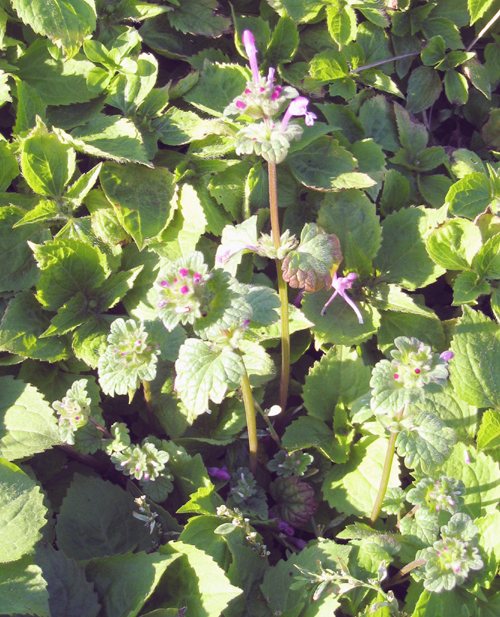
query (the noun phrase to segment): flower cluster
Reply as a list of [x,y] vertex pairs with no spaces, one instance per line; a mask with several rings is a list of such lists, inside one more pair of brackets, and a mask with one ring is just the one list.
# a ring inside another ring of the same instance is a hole
[[281,449],[267,465],[269,470],[274,472],[279,476],[287,477],[292,475],[299,476],[303,476],[309,465],[313,462],[313,458],[310,454],[304,453],[300,451],[296,451],[290,454]]
[[128,427],[123,423],[115,423],[111,428],[112,439],[108,440],[105,446],[106,451],[117,469],[128,475],[132,476],[141,483],[146,494],[158,502],[163,501],[173,489],[172,476],[166,466],[170,457],[162,446],[163,442],[153,437],[145,438],[140,445],[131,444]]
[[213,277],[203,259],[203,255],[199,252],[195,252],[172,263],[169,263],[161,269],[155,284],[158,294],[157,306],[159,311],[159,315],[167,329],[171,331],[180,323],[184,324],[188,323],[193,324],[195,320],[206,316],[210,310],[210,304],[214,297],[215,293],[211,288],[209,282]]
[[[299,96],[295,88],[287,86],[283,87],[274,83],[275,72],[274,68],[269,69],[267,78],[261,77],[257,60],[257,50],[253,34],[249,31],[245,30],[242,37],[252,73],[252,80],[247,83],[244,92],[233,100],[224,111],[225,116],[236,115],[243,115],[256,120],[263,119],[260,123],[252,124],[240,130],[236,137],[236,154],[250,154],[254,153],[261,156],[267,161],[273,163],[279,163],[285,159],[292,140],[299,140],[304,130],[298,125],[289,122],[293,116],[304,116],[306,125],[312,126],[317,118],[315,114],[307,110],[309,100],[304,97]],[[287,101],[293,99],[281,121],[274,121],[274,117],[281,112]]]
[[427,590],[438,593],[444,590],[448,591],[461,584],[465,581],[471,570],[480,570],[484,564],[477,547],[478,528],[474,525],[472,519],[464,513],[459,513],[452,516],[448,524],[441,528],[441,539],[434,542],[433,546],[420,551],[416,555],[416,559],[425,559],[425,565],[423,566],[424,586]]
[[103,392],[110,395],[119,394],[133,394],[142,380],[151,381],[156,375],[157,357],[160,353],[158,345],[149,345],[148,334],[143,324],[131,319],[126,321],[120,318],[112,322],[110,334],[107,339],[108,346],[104,354],[99,357],[98,365],[99,379]]
[[431,348],[415,338],[397,337],[394,342],[397,349],[390,352],[393,358],[392,365],[394,368],[394,379],[406,387],[413,388],[421,388],[432,382],[444,386],[448,377],[447,363],[451,352],[446,352],[440,356],[432,352]]
[[68,444],[74,445],[75,441],[74,434],[76,430],[87,424],[91,406],[91,400],[88,396],[87,389],[87,378],[74,382],[64,398],[60,401],[55,401],[52,406],[59,416],[59,429],[61,437]]
[[429,478],[425,478],[419,481],[416,486],[409,491],[407,497],[408,501],[413,504],[437,512],[442,511],[446,511],[452,514],[457,513],[463,503],[463,495],[465,491],[465,487],[462,481],[442,475],[439,480],[435,481]]
[[256,482],[252,473],[245,467],[239,467],[231,478],[231,487],[227,504],[231,507],[235,505],[245,514],[251,517],[267,520],[268,510],[265,492]]
[[[259,553],[260,557],[265,558],[271,553],[267,550],[267,546],[261,542],[262,538],[250,525],[250,519],[244,516],[240,509],[236,507],[230,510],[227,506],[224,505],[218,506],[216,510],[217,516],[231,519],[230,525],[241,528],[245,534],[245,538],[250,545],[253,551]],[[220,527],[225,528],[227,524],[224,524]],[[221,533],[216,528],[215,533]]]

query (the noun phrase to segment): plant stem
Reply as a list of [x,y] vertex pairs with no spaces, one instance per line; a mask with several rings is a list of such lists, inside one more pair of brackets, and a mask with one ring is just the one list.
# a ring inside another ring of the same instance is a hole
[[105,437],[109,439],[113,439],[113,436],[109,431],[93,418],[90,415],[88,418],[89,422],[95,426]]
[[256,421],[254,401],[247,372],[245,369],[245,373],[242,377],[240,382],[243,399],[245,410],[248,436],[249,442],[250,464],[250,471],[255,475],[257,467],[257,453],[258,445]]
[[281,444],[280,439],[269,418],[264,412],[260,406],[257,402],[255,402],[255,406],[261,415],[264,419],[268,427],[269,432],[273,440],[274,440],[278,447],[281,447]]
[[416,52],[411,52],[403,54],[382,60],[371,63],[351,70],[350,73],[360,73],[361,71],[376,67],[384,64],[406,58],[415,56],[420,55],[421,51]]
[[[290,340],[289,327],[288,304],[288,292],[286,283],[283,278],[281,266],[282,264],[281,260],[276,259],[277,274],[279,293],[281,305],[281,315],[282,333],[281,337],[282,351],[282,359],[280,389],[280,406],[283,412],[286,410],[288,394],[290,366]],[[278,209],[277,184],[276,164],[268,163],[269,189],[270,213],[271,222],[272,236],[275,248],[279,249],[281,236],[280,231]]]
[[465,51],[468,52],[471,50],[476,43],[490,28],[500,17],[500,9],[482,29],[478,34],[468,46]]
[[381,586],[386,589],[397,583],[402,582],[402,579],[406,577],[411,571],[425,564],[425,559],[421,558],[410,563],[405,566],[398,572]]
[[[391,433],[389,440],[379,489],[371,515],[369,524],[372,526],[376,521],[380,513],[382,505],[388,486],[395,450],[395,444],[397,436],[397,433]],[[405,406],[397,415],[397,421],[400,422],[405,410]]]
[[148,422],[149,426],[153,429],[154,425],[154,414],[153,410],[151,393],[149,381],[143,380],[142,381],[144,398],[146,403],[148,418]]

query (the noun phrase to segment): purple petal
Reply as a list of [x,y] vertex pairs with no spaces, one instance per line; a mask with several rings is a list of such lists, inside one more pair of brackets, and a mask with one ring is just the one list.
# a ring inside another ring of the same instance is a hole
[[454,356],[453,352],[452,352],[448,350],[440,354],[440,359],[442,359],[447,362],[449,362]]
[[246,52],[249,62],[252,73],[254,83],[258,86],[260,85],[260,77],[258,64],[257,59],[257,49],[255,43],[255,39],[251,31],[245,30],[242,36],[242,40],[245,47]]
[[230,475],[227,471],[227,467],[223,466],[222,468],[215,467],[211,467],[207,468],[207,472],[213,477],[214,477],[219,480],[223,480],[225,481],[229,480],[231,476]]

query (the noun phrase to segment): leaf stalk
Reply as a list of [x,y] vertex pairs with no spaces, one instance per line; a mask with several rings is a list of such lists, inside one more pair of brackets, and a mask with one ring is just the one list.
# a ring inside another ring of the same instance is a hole
[[249,442],[250,464],[250,471],[255,475],[257,468],[257,455],[258,445],[256,419],[254,402],[250,384],[247,372],[245,372],[241,379],[240,384],[245,410],[248,436]]

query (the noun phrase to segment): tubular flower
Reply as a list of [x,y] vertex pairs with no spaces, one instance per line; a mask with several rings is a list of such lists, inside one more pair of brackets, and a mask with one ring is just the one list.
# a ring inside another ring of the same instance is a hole
[[321,315],[324,315],[328,306],[339,293],[345,302],[353,309],[358,319],[359,324],[363,325],[363,318],[358,308],[352,300],[347,296],[346,291],[352,288],[353,282],[359,276],[355,273],[350,273],[345,277],[338,277],[336,272],[332,280],[332,286],[335,290],[335,291],[330,298],[321,311]]
[[305,122],[307,126],[313,126],[315,121],[318,117],[313,113],[307,111],[307,107],[310,101],[305,97],[299,96],[291,102],[285,114],[281,123],[281,130],[283,133],[286,129],[289,121],[293,116],[305,116]]

